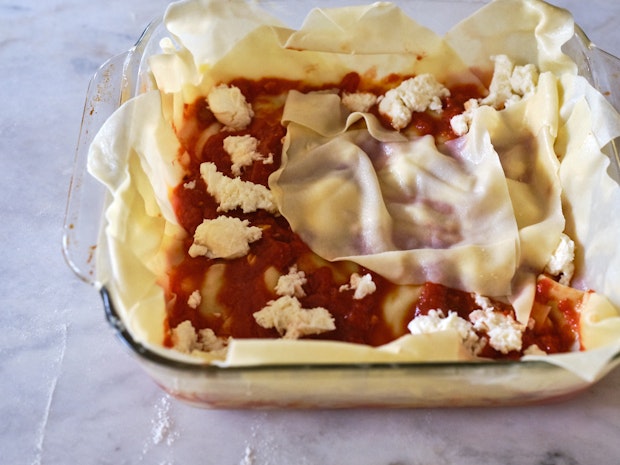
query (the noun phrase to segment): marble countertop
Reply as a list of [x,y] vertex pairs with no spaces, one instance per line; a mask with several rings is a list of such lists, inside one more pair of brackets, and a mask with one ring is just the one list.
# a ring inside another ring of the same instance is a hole
[[[0,0],[0,178],[6,192],[1,196],[0,251],[1,295],[0,328],[0,463],[9,465],[70,464],[211,464],[254,465],[273,464],[440,465],[447,464],[616,465],[620,456],[620,370],[615,370],[598,384],[572,400],[545,406],[519,408],[308,411],[214,411],[192,408],[167,396],[147,376],[114,337],[105,320],[96,290],[77,279],[66,265],[61,254],[61,230],[87,84],[101,62],[131,47],[145,25],[165,9],[166,0],[110,0],[102,3],[85,0]],[[603,49],[620,56],[620,3],[615,0],[554,0],[556,4],[569,8],[591,39]]]

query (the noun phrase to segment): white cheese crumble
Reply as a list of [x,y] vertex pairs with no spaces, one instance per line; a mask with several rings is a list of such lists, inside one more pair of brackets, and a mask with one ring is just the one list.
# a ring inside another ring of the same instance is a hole
[[494,61],[494,72],[489,89],[489,95],[480,102],[483,105],[488,105],[498,109],[504,107],[508,107],[512,104],[517,102],[523,98],[531,95],[535,92],[538,80],[538,71],[535,65],[529,64],[522,66],[515,66],[513,62],[505,55],[497,55],[490,58]]
[[495,311],[491,308],[480,310],[476,310],[470,313],[469,318],[475,330],[485,332],[489,338],[489,345],[496,350],[504,354],[514,351],[520,351],[522,348],[522,337],[525,326],[518,322],[511,316]]
[[553,276],[559,277],[559,282],[564,285],[569,286],[574,273],[575,245],[573,240],[565,234],[562,234],[559,243],[545,267],[545,272],[546,272]]
[[255,137],[248,135],[241,136],[229,136],[223,140],[223,148],[228,153],[231,158],[232,164],[231,168],[233,175],[240,176],[243,168],[247,166],[251,166],[255,161],[262,161],[263,164],[273,164],[273,154],[264,155],[257,151],[258,145],[258,141]]
[[241,220],[237,218],[224,216],[220,216],[212,220],[204,220],[195,231],[193,244],[189,247],[189,254],[191,257],[204,256],[211,258],[221,258],[230,259],[242,257],[248,253],[250,249],[249,244],[258,240],[262,237],[262,231],[259,227],[249,226],[249,220]]
[[513,92],[510,80],[514,65],[512,61],[505,55],[498,55],[491,57],[494,63],[494,70],[492,80],[489,89],[489,95],[480,101],[482,105],[488,105],[498,109],[508,101],[513,98]]
[[464,112],[458,115],[453,116],[450,120],[451,127],[453,131],[457,136],[461,136],[467,133],[469,130],[470,125],[475,111],[480,105],[478,100],[473,98],[464,103]]
[[187,320],[181,323],[175,328],[172,329],[172,338],[173,348],[182,353],[191,353],[196,350],[200,351],[209,352],[225,351],[229,342],[229,338],[224,338],[216,336],[213,330],[208,328],[196,331],[191,322]]
[[357,92],[353,93],[343,93],[341,99],[342,103],[349,111],[354,112],[368,112],[371,107],[377,103],[378,98],[375,94],[368,92]]
[[309,309],[304,309],[298,299],[292,296],[283,296],[275,300],[270,302],[261,310],[253,314],[257,324],[264,328],[274,328],[286,339],[297,339],[303,336],[324,333],[335,329],[335,323],[333,318],[327,309],[320,307]]
[[254,114],[251,105],[247,102],[245,97],[237,87],[224,84],[220,84],[210,90],[207,96],[207,102],[209,107],[215,118],[229,130],[240,130],[244,129],[249,125]]
[[411,122],[412,112],[422,112],[428,109],[435,111],[442,111],[442,105],[441,98],[449,96],[450,94],[449,90],[435,79],[432,74],[422,74],[412,78],[408,79],[404,81],[397,87],[386,92],[379,102],[379,112],[390,119],[392,125],[395,129],[399,130],[407,126]]
[[172,329],[172,339],[173,347],[177,350],[184,353],[190,353],[197,348],[197,334],[193,326],[189,320],[179,323],[177,327]]
[[353,273],[350,277],[350,283],[340,286],[339,291],[341,292],[349,290],[354,290],[353,299],[360,300],[376,291],[376,285],[372,279],[372,276],[368,273],[361,277],[358,273]]
[[302,286],[308,282],[304,271],[298,270],[296,266],[291,266],[288,273],[279,277],[275,290],[276,294],[280,296],[290,296],[300,298],[304,297],[306,294]]
[[489,298],[476,293],[473,293],[474,301],[478,308],[487,311],[487,310],[491,311],[495,309],[494,308]]
[[202,298],[201,294],[199,290],[194,290],[188,299],[188,304],[191,308],[196,309],[201,304]]
[[472,324],[466,320],[458,316],[457,312],[449,311],[447,316],[440,310],[431,310],[425,315],[420,315],[409,322],[408,329],[411,334],[425,334],[450,330],[455,331],[459,336],[465,348],[470,351],[473,355],[477,355],[486,343],[485,339],[479,337],[473,328]]
[[526,97],[535,94],[539,76],[538,68],[533,64],[527,64],[522,66],[515,66],[510,78],[510,82],[513,93],[522,97]]
[[461,136],[468,132],[474,111],[480,106],[490,106],[498,110],[505,108],[535,93],[539,75],[538,69],[532,63],[521,66],[515,66],[508,56],[501,54],[491,57],[494,63],[494,70],[488,94],[485,98],[479,100],[471,99],[465,104],[465,110],[462,114],[452,117],[450,122],[452,129],[456,135]]
[[214,197],[219,204],[218,211],[229,211],[240,207],[244,213],[248,213],[253,212],[259,209],[263,209],[275,214],[277,210],[272,193],[267,187],[237,178],[231,178],[217,171],[216,165],[211,162],[206,162],[201,164],[200,169],[201,175],[207,186],[207,192]]

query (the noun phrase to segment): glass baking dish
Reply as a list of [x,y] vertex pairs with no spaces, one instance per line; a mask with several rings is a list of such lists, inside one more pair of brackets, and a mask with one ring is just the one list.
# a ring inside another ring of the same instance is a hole
[[[100,247],[103,213],[109,200],[105,187],[88,174],[86,168],[88,148],[95,134],[104,122],[123,102],[154,87],[147,64],[148,57],[159,52],[159,41],[168,34],[160,18],[152,22],[130,50],[105,62],[91,80],[87,93],[64,224],[63,251],[68,264],[79,278],[99,289],[107,320],[120,340],[136,358],[149,375],[168,393],[193,405],[212,408],[246,408],[269,407],[312,408],[387,407],[432,407],[522,405],[561,400],[575,395],[591,386],[620,364],[620,354],[615,354],[595,379],[587,379],[560,367],[537,361],[430,363],[311,364],[222,367],[167,357],[165,351],[139,342],[130,332],[118,313],[106,287],[96,282],[95,250]],[[620,94],[611,91],[620,87],[620,60],[593,45],[578,26],[575,35],[566,46],[566,51],[577,63],[581,73],[620,110]],[[420,23],[441,34],[487,2],[473,1],[407,1],[398,4]],[[264,1],[260,5],[292,27],[297,27],[314,2],[304,1],[294,10],[279,1]],[[619,179],[620,167],[616,143],[606,146],[615,180]],[[360,3],[340,1],[339,5]]]

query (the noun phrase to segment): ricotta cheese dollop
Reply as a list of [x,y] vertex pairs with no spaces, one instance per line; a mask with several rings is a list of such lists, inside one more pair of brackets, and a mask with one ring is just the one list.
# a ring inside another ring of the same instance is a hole
[[218,121],[224,125],[227,129],[234,130],[240,130],[245,128],[249,125],[254,114],[250,104],[246,100],[240,89],[234,86],[228,86],[224,83],[215,87],[208,93],[207,98],[208,106]]
[[203,220],[196,230],[194,236],[194,243],[190,246],[188,254],[192,257],[205,256],[208,258],[221,258],[230,259],[242,257],[248,253],[250,249],[249,244],[260,239],[262,235],[262,230],[254,226],[249,226],[249,220],[241,220],[234,217],[221,216],[212,220]]

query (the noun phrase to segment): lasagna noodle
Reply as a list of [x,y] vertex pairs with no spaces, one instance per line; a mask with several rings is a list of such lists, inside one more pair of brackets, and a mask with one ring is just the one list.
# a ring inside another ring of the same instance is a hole
[[610,158],[600,151],[614,137],[619,137],[620,117],[602,95],[591,88],[584,78],[569,79],[565,76],[562,80],[563,90],[563,123],[559,129],[557,149],[563,156],[559,171],[559,175],[563,186],[563,201],[567,218],[567,230],[577,243],[575,284],[584,288],[588,287],[607,297],[616,307],[620,305],[620,253],[616,239],[620,230],[620,191],[617,181],[611,177]]
[[490,2],[475,13],[450,29],[445,36],[445,40],[468,65],[475,69],[484,70],[489,66],[490,57],[501,54],[507,55],[517,64],[522,65],[531,63],[536,65],[541,72],[551,71],[558,76],[567,73],[575,75],[577,71],[576,63],[562,51],[562,45],[574,36],[574,20],[568,11],[539,0],[496,0]]
[[498,154],[518,229],[518,265],[511,279],[511,291],[506,295],[514,307],[519,321],[527,323],[533,302],[536,276],[545,266],[558,243],[565,228],[565,222],[561,199],[562,188],[559,177],[559,163],[554,147],[559,124],[558,117],[560,110],[558,96],[562,91],[557,80],[552,73],[548,72],[541,75],[534,95],[499,112],[489,107],[482,107],[475,114],[467,140],[472,145],[471,152],[480,152],[484,141],[488,140]]
[[[243,1],[235,0],[226,15],[217,15],[218,7],[208,1],[175,3],[168,9],[165,20],[181,50],[152,57],[150,61],[158,87],[164,92],[178,93],[188,104],[199,95],[205,95],[214,84],[238,78],[258,79],[270,77],[302,81],[311,84],[337,83],[347,73],[356,72],[378,80],[391,74],[408,75],[430,73],[446,84],[459,83],[481,83],[455,52],[440,36],[409,18],[397,6],[384,2],[362,7],[314,9],[298,31],[281,26],[278,21],[263,14],[253,16],[253,8],[243,10]],[[230,22],[234,20],[232,12],[239,17],[239,29]],[[381,40],[366,40],[380,30]]]
[[166,317],[163,286],[171,251],[177,249],[185,233],[178,225],[168,195],[169,186],[179,183],[183,176],[175,160],[180,146],[172,129],[161,116],[161,101],[159,92],[153,90],[127,102],[108,119],[91,144],[87,169],[112,191],[112,199],[105,213],[106,225],[101,244],[97,249],[97,280],[107,286],[115,305],[128,327],[139,341],[161,344],[164,336],[163,322]]

